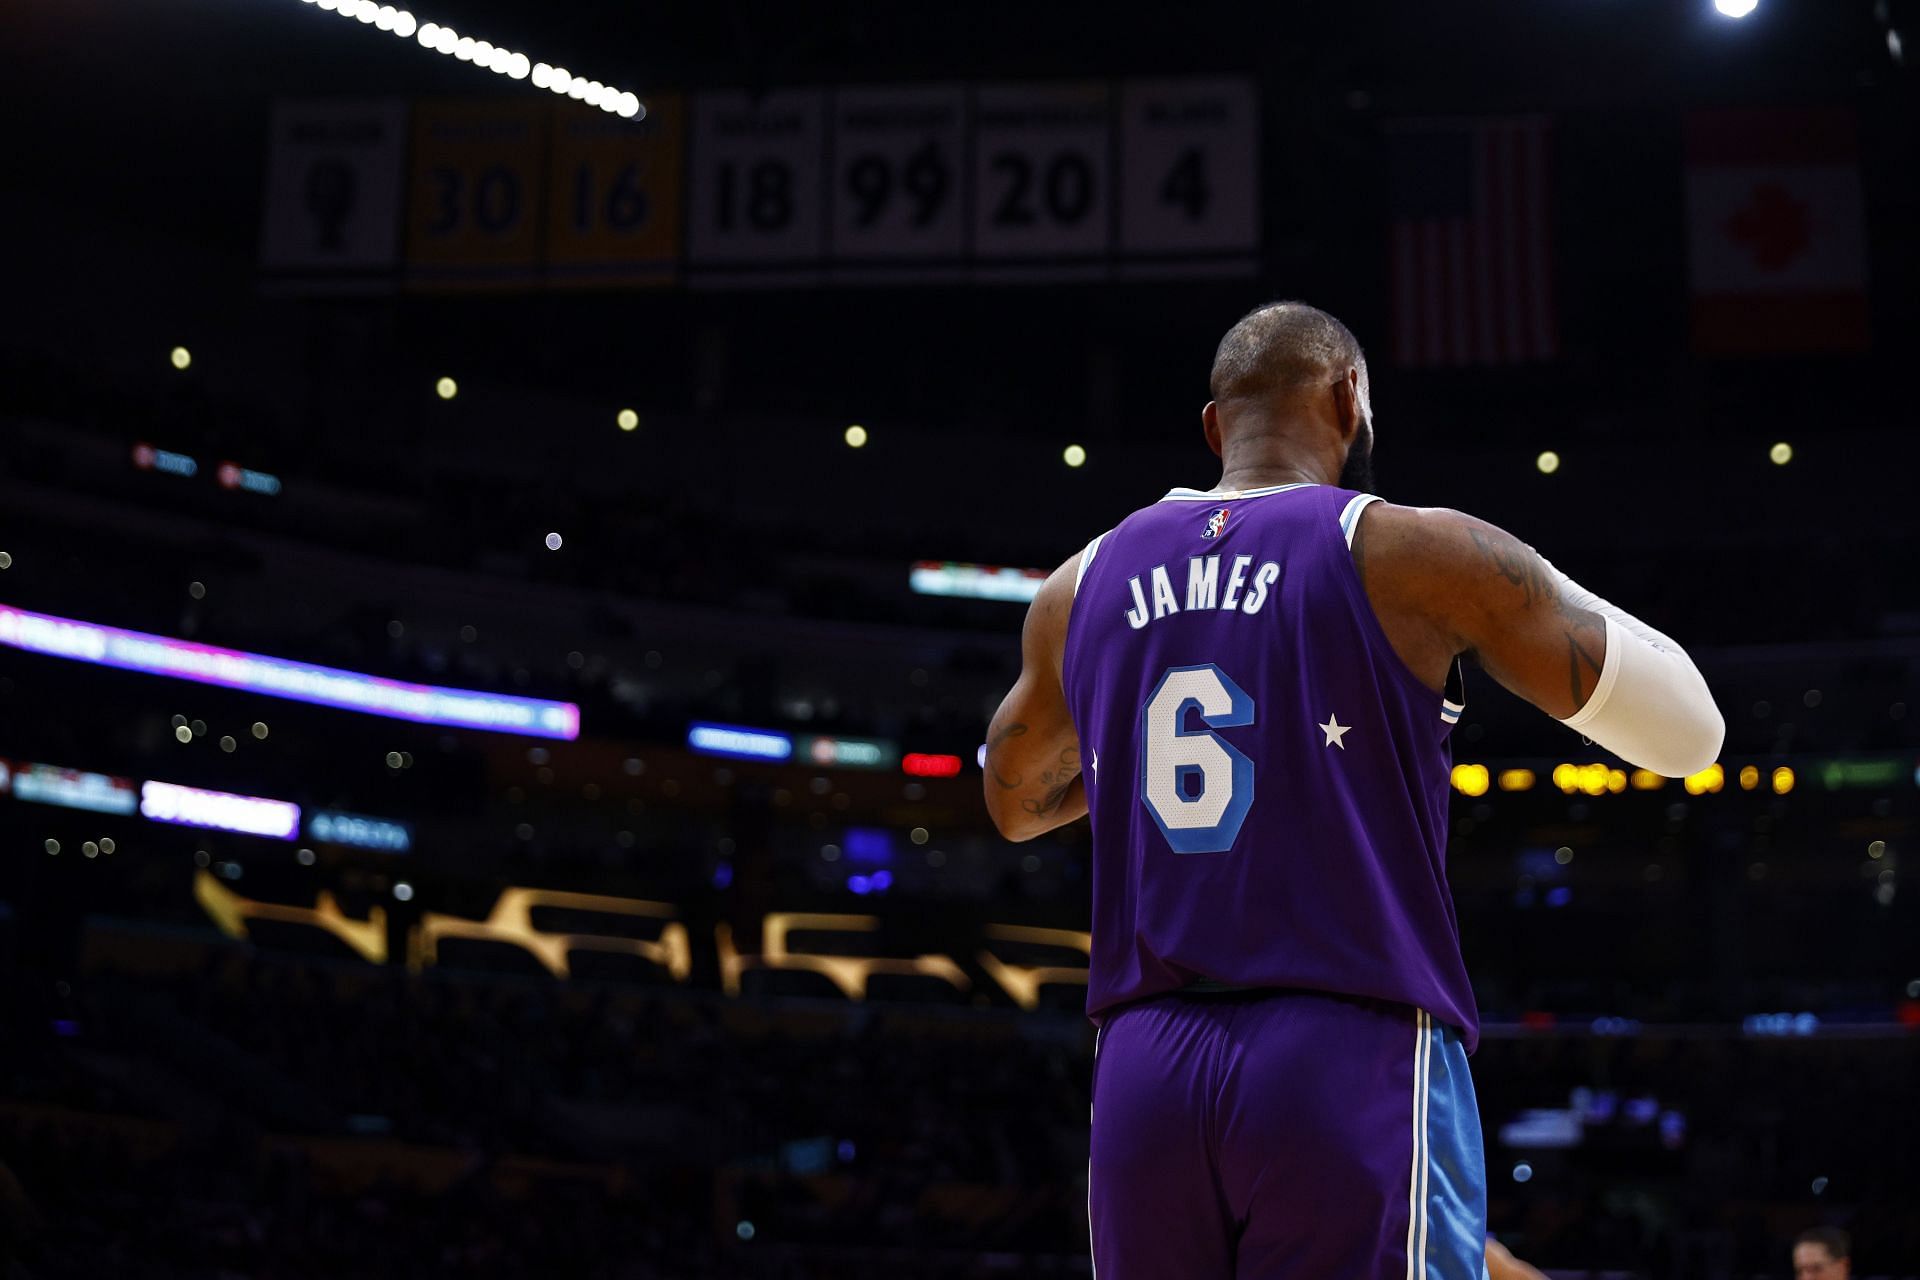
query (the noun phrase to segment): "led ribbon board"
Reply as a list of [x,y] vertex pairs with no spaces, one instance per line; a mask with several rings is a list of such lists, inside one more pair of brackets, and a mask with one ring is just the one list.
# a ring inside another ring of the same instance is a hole
[[890,768],[899,758],[898,748],[893,743],[883,740],[829,736],[808,736],[798,739],[797,754],[819,765],[859,768]]
[[999,567],[951,562],[923,561],[911,566],[909,586],[914,593],[926,595],[1030,603],[1049,576],[1043,570]]
[[11,771],[12,791],[16,798],[24,801],[110,814],[131,814],[137,806],[135,786],[130,779],[49,765],[23,762],[10,766],[0,761],[0,790],[5,790],[4,775]]
[[298,701],[415,722],[571,740],[579,734],[579,710],[576,704],[404,682],[364,674],[35,613],[0,605],[0,645],[100,665],[227,687]]
[[411,849],[411,829],[406,823],[334,811],[316,811],[308,816],[308,834],[315,841],[353,846],[386,852],[405,853]]
[[690,726],[687,739],[689,748],[699,753],[733,758],[784,761],[792,756],[794,748],[792,737],[781,732],[734,725],[696,722]]
[[294,840],[299,825],[300,809],[294,803],[213,791],[151,780],[142,785],[140,807],[142,814],[151,821],[236,832],[285,840]]

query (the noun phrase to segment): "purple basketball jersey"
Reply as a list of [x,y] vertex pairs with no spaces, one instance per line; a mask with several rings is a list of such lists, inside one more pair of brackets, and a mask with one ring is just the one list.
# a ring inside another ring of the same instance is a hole
[[1121,1004],[1200,982],[1249,987],[1303,988],[1386,1000],[1416,1007],[1461,1030],[1471,1051],[1479,1030],[1445,873],[1450,764],[1447,736],[1462,704],[1425,686],[1391,649],[1352,562],[1349,539],[1368,497],[1324,485],[1289,485],[1224,495],[1178,489],[1091,543],[1082,559],[1064,654],[1063,683],[1077,729],[1093,836],[1093,912],[1088,1011],[1094,1022]]

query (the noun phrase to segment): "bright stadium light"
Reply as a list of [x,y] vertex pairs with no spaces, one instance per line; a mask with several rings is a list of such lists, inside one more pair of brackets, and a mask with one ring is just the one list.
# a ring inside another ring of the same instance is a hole
[[623,408],[617,414],[616,421],[620,430],[624,432],[631,432],[637,429],[639,422],[639,416],[636,411],[630,408]]
[[1755,11],[1759,0],[1715,0],[1715,8],[1722,15],[1729,18],[1738,19],[1746,17]]
[[635,93],[582,78],[577,79],[543,61],[538,63],[519,51],[464,35],[440,23],[419,21],[410,11],[370,0],[302,0],[322,10],[338,14],[403,39],[414,39],[424,48],[517,80],[531,79],[535,87],[585,100],[608,112],[629,119],[643,119],[646,111]]
[[191,364],[191,353],[185,346],[175,346],[171,351],[169,356],[170,362],[175,369],[183,371],[189,368]]
[[1794,452],[1790,444],[1784,441],[1773,444],[1769,452],[1770,459],[1775,465],[1784,466],[1791,462]]
[[458,383],[451,377],[443,376],[437,380],[435,387],[436,393],[442,400],[451,400],[458,394]]
[[1087,453],[1084,447],[1078,444],[1070,444],[1063,450],[1063,460],[1069,468],[1079,468],[1086,462]]
[[867,429],[863,425],[855,424],[847,427],[844,433],[844,441],[848,446],[856,449],[863,447],[867,444],[869,437]]
[[1555,451],[1542,451],[1536,459],[1536,467],[1543,474],[1553,474],[1559,469],[1561,461],[1560,457]]

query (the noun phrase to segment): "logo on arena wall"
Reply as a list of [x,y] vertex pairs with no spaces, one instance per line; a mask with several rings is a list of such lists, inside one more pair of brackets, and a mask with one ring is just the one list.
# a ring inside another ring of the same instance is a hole
[[1229,516],[1229,508],[1224,507],[1213,510],[1210,514],[1202,537],[1209,539],[1217,538],[1224,529]]

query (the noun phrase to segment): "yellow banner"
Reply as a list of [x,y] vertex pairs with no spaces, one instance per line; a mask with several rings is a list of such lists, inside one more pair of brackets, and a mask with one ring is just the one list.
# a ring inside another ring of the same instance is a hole
[[545,187],[549,103],[537,99],[466,102],[424,102],[415,107],[408,197],[407,284],[417,288],[514,288],[526,286],[538,273],[542,251],[541,200]]
[[635,123],[590,107],[556,102],[551,119],[552,162],[549,171],[546,228],[547,281],[554,287],[666,285],[676,280],[680,248],[683,170],[681,97],[665,91],[648,96],[646,119]]

